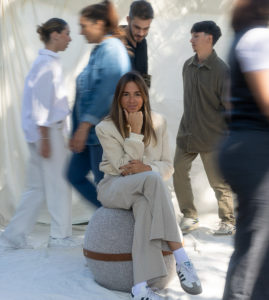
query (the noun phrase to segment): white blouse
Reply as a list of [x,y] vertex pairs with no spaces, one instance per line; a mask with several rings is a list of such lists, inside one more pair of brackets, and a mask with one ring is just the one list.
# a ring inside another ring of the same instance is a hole
[[96,127],[96,133],[103,148],[103,156],[102,161],[100,164],[100,170],[106,174],[115,175],[120,175],[121,173],[120,167],[126,164],[131,160],[139,160],[146,164],[151,166],[152,170],[160,173],[164,180],[169,179],[173,173],[173,166],[170,153],[166,120],[159,114],[152,112],[152,119],[157,138],[157,142],[155,146],[153,138],[149,145],[145,147],[143,140],[143,135],[131,133],[129,138],[124,139],[117,129],[112,120],[106,119],[99,123]]
[[63,79],[62,70],[58,54],[52,51],[45,49],[39,50],[39,54],[37,58],[34,62],[25,80],[22,108],[22,125],[27,142],[35,142],[41,137],[37,126],[42,126],[49,127],[53,124],[64,120],[69,113],[67,97]]

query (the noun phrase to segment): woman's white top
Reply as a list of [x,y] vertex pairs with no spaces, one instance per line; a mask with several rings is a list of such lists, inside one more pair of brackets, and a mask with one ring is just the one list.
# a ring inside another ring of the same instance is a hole
[[143,135],[131,133],[129,137],[124,139],[117,129],[112,120],[106,119],[99,123],[96,127],[96,133],[103,148],[103,156],[102,161],[100,164],[100,170],[106,174],[115,175],[120,175],[121,173],[120,167],[129,163],[130,160],[139,160],[146,164],[151,166],[152,170],[158,172],[162,177],[165,180],[169,179],[173,173],[173,166],[169,146],[169,137],[168,137],[166,120],[159,114],[152,112],[152,117],[153,125],[157,138],[157,142],[155,146],[153,139],[152,139],[149,145],[145,146],[143,142]]
[[64,84],[61,64],[60,63],[58,54],[52,51],[45,49],[41,49],[37,58],[34,62],[25,80],[22,108],[22,125],[27,142],[35,142],[40,139],[40,133],[38,127],[40,126],[49,127],[58,122],[64,120],[69,113],[68,101]]
[[269,29],[260,27],[258,28],[250,29],[242,36],[237,45],[235,50],[242,72],[248,72],[269,69]]

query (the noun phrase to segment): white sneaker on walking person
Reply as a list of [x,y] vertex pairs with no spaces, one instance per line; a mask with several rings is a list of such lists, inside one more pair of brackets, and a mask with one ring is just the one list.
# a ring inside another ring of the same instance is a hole
[[1,235],[0,238],[0,249],[3,251],[10,250],[27,249],[33,249],[34,247],[26,242],[25,243],[21,245],[17,245],[8,240],[5,236]]
[[188,261],[182,262],[182,263],[176,266],[176,270],[179,277],[180,282],[182,289],[186,292],[190,294],[195,295],[202,293],[202,290],[201,283],[198,277],[194,267],[191,261],[190,260]]
[[218,229],[214,231],[214,235],[234,235],[236,230],[236,229],[235,225],[228,223],[222,222],[221,221]]
[[138,295],[134,296],[133,293],[131,293],[132,299],[137,300],[163,300],[164,298],[153,292],[153,290],[149,287],[148,286],[141,288],[141,289]]
[[77,247],[81,247],[83,243],[83,240],[72,237],[61,238],[57,238],[49,237],[48,246],[50,248],[58,248],[71,247],[69,248]]
[[183,234],[185,234],[199,227],[199,222],[198,218],[194,219],[195,218],[190,218],[184,217],[181,222],[180,224],[180,228],[181,228]]

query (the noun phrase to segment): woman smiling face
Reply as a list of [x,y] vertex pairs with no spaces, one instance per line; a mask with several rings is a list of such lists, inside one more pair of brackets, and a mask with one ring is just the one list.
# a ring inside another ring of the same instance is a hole
[[143,105],[143,101],[144,102],[140,91],[139,88],[135,82],[131,81],[126,84],[123,92],[122,95],[120,103],[123,109],[125,109],[128,113],[132,113],[140,111]]

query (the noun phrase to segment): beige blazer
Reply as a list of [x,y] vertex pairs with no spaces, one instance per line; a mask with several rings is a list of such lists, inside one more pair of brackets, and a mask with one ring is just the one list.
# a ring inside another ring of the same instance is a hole
[[115,175],[121,175],[120,167],[126,164],[131,160],[140,160],[145,164],[150,165],[153,171],[159,172],[163,179],[166,180],[170,178],[174,171],[170,153],[166,120],[159,113],[152,112],[152,119],[157,138],[157,143],[155,146],[153,140],[146,148],[143,142],[143,135],[131,133],[129,138],[123,139],[123,138],[115,126],[112,120],[106,119],[99,123],[96,127],[96,133],[103,148],[103,156],[102,161],[100,164],[100,170],[106,174]]

